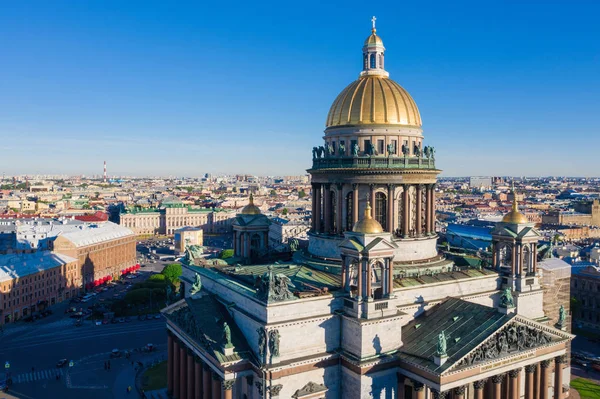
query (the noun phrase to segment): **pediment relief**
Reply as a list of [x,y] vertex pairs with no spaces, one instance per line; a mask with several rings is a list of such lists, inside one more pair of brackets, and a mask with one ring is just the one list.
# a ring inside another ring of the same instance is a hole
[[296,391],[294,395],[291,396],[294,398],[304,398],[313,397],[314,394],[327,392],[328,388],[324,385],[313,382],[310,382],[302,388]]
[[485,340],[474,349],[457,361],[453,366],[448,369],[454,371],[464,368],[483,364],[496,361],[496,360],[550,344],[572,339],[571,335],[528,320],[520,320],[516,316],[515,318]]

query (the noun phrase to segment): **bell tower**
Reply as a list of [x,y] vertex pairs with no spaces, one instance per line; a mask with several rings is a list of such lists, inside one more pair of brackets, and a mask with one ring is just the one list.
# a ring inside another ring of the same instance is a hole
[[525,215],[519,212],[517,196],[513,186],[513,198],[512,210],[503,217],[492,232],[492,251],[493,255],[492,262],[493,268],[499,272],[501,277],[501,285],[503,289],[508,288],[518,293],[536,290],[540,288],[537,273],[537,245],[540,235],[534,227],[534,223],[529,222]]

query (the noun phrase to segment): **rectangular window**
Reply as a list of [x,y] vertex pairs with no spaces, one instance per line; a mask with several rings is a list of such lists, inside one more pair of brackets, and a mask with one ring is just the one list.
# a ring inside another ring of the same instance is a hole
[[378,154],[385,154],[385,144],[384,140],[377,140],[377,148]]
[[392,150],[392,154],[396,154],[398,153],[397,150],[397,140],[391,140]]
[[363,152],[367,153],[367,152],[371,145],[371,141],[369,140],[364,140],[364,145]]

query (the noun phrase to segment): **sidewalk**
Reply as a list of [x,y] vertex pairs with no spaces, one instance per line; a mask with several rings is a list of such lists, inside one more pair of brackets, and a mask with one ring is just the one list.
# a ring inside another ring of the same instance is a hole
[[[138,398],[140,394],[136,389],[135,383],[137,372],[133,366],[130,363],[118,376],[113,387],[113,399]],[[156,361],[161,361],[166,359],[167,353],[165,350],[152,353],[151,355],[144,353],[133,355],[130,360],[137,366],[138,361],[143,363],[143,370],[147,369],[149,365]],[[132,391],[127,394],[127,387],[132,386]]]

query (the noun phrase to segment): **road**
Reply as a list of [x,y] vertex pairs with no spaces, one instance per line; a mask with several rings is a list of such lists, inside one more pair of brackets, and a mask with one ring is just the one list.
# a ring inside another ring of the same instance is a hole
[[[63,313],[67,307],[85,308],[100,300],[111,298],[116,294],[127,290],[122,284],[99,294],[91,302],[74,304],[62,303],[51,307],[54,313],[50,316],[32,323],[18,323],[7,325],[0,337],[0,363],[10,362],[9,370],[13,383],[9,393],[20,398],[49,398],[53,397],[97,399],[104,398],[120,398],[127,385],[134,386],[135,371],[134,366],[139,361],[145,364],[165,358],[167,337],[164,318],[140,321],[135,317],[129,322],[96,326],[92,321],[86,320],[81,327],[74,327],[74,320]],[[129,359],[123,358],[111,359],[111,371],[104,370],[105,364],[110,358],[110,352],[116,348],[120,350],[136,350]],[[139,278],[125,281],[141,282],[151,274],[162,270],[163,264],[150,264],[138,272]],[[75,361],[73,367],[57,368],[55,363],[64,358]],[[149,343],[155,344],[157,350],[149,354],[139,350]],[[0,378],[4,378],[4,373],[0,373]]]
[[[148,343],[158,345],[158,354],[164,354],[167,338],[164,319],[145,321],[134,320],[128,323],[112,324],[97,326],[89,322],[81,327],[75,327],[62,321],[50,323],[33,331],[24,331],[3,337],[0,352],[0,362],[10,362],[10,370],[13,381],[11,392],[18,393],[23,397],[36,398],[53,397],[55,393],[50,396],[48,391],[65,390],[60,397],[84,397],[82,391],[86,391],[85,397],[111,398],[113,386],[118,374],[131,367],[131,360],[138,360],[145,362],[145,354],[136,352],[130,361],[124,358],[111,360],[111,372],[104,371],[104,362],[109,361],[111,349],[129,350],[140,349]],[[56,362],[64,357],[75,362],[73,368],[57,369]],[[57,381],[56,374],[61,374],[61,379]]]

